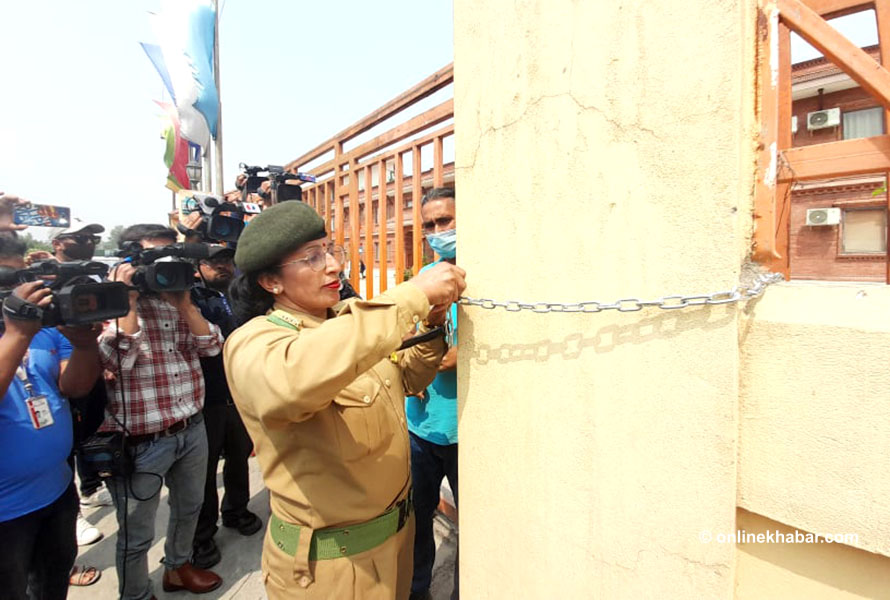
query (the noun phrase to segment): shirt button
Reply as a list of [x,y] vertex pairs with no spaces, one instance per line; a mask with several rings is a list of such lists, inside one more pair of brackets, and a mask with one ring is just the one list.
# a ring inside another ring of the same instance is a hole
[[371,401],[370,396],[366,395],[363,398],[363,402],[367,404],[368,403]]
[[391,381],[388,379],[386,379],[385,382],[384,381],[386,387],[391,387]]
[[306,577],[305,575],[300,578],[299,582],[300,586],[305,588],[306,587],[311,583],[311,579],[307,576]]

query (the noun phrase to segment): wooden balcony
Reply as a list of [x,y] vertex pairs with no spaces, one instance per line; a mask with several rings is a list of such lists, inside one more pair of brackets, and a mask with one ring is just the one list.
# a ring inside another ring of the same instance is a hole
[[[303,200],[317,211],[325,220],[336,241],[347,247],[349,264],[347,271],[354,287],[367,299],[385,290],[389,281],[402,282],[407,268],[414,275],[431,257],[428,250],[425,262],[420,224],[420,199],[425,191],[433,187],[453,186],[454,166],[453,158],[447,157],[446,146],[453,142],[453,99],[449,98],[411,117],[411,108],[449,86],[453,81],[453,65],[448,65],[352,125],[287,164],[285,168],[291,172],[309,172],[317,178],[317,183],[303,185]],[[359,289],[359,261],[366,265],[365,288]]]

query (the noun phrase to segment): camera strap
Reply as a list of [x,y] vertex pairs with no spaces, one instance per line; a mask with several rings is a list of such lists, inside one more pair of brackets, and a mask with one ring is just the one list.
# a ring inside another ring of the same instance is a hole
[[43,319],[43,309],[35,304],[28,302],[14,294],[12,294],[3,301],[3,314],[11,319],[20,320],[37,320],[39,321]]

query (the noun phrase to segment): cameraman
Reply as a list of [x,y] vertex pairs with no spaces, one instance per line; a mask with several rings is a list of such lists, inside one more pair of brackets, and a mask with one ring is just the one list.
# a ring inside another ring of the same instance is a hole
[[[262,520],[246,508],[250,498],[248,461],[253,445],[235,406],[227,384],[221,355],[200,358],[206,389],[206,398],[203,411],[209,450],[203,503],[195,535],[192,564],[200,568],[210,568],[222,559],[213,538],[218,529],[217,525],[220,509],[217,488],[217,467],[221,453],[225,456],[223,475],[225,493],[222,503],[222,522],[224,526],[235,529],[242,535],[252,535],[262,528]],[[208,321],[219,326],[225,338],[237,327],[227,294],[228,288],[234,276],[234,249],[213,245],[212,255],[196,262],[202,284],[192,288],[192,298]]]
[[[66,598],[70,572],[77,553],[75,526],[78,510],[78,503],[68,458],[72,448],[72,418],[66,396],[81,396],[89,392],[100,373],[97,339],[100,326],[43,328],[39,319],[26,318],[11,304],[4,302],[5,330],[0,338],[0,440],[0,519],[0,537],[5,545],[0,570],[4,598],[19,599],[33,598],[62,599]],[[24,269],[25,244],[10,232],[0,233],[0,266],[15,269]],[[45,307],[52,301],[51,293],[40,280],[16,286],[11,296],[25,302],[24,308]]]
[[[149,293],[132,290],[130,294],[130,313],[107,326],[100,339],[100,352],[104,367],[119,376],[109,384],[109,417],[100,429],[107,431],[125,431],[133,462],[131,477],[117,476],[109,481],[120,527],[116,563],[121,597],[125,599],[146,600],[152,596],[152,585],[149,579],[147,553],[153,542],[161,480],[168,486],[170,511],[165,548],[163,586],[165,591],[187,590],[197,594],[217,589],[223,580],[215,573],[194,567],[189,561],[197,522],[203,499],[208,450],[202,413],[205,389],[199,358],[219,354],[222,342],[218,327],[207,322],[190,298],[189,291]],[[144,224],[128,227],[120,237],[120,248],[134,241],[147,249],[175,243],[176,233],[163,225]],[[131,285],[136,267],[124,261],[115,268],[110,278]]]
[[[84,507],[110,506],[112,502],[109,492],[102,486],[102,481],[89,463],[84,460],[79,450],[80,442],[92,435],[102,422],[107,398],[104,380],[99,378],[91,391],[84,398],[69,398],[74,413],[75,425],[75,464],[80,483],[80,504]],[[92,260],[95,253],[96,246],[101,239],[99,235],[106,230],[99,224],[85,224],[74,218],[72,226],[55,234],[51,241],[54,258],[61,263]],[[81,516],[78,520],[78,545],[86,545],[101,539],[101,534]]]

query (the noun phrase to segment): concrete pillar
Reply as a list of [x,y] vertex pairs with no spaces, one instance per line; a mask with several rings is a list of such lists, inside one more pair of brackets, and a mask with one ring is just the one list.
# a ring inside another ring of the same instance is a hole
[[[753,170],[754,3],[749,0],[689,0],[685,2],[607,2],[552,0],[483,3],[455,0],[455,120],[460,264],[468,269],[468,296],[507,300],[571,302],[714,292],[734,287],[748,241]],[[701,541],[735,531],[738,367],[738,307],[715,306],[672,311],[650,308],[634,313],[542,314],[461,307],[459,368],[461,584],[466,599],[602,598],[607,599],[732,598],[735,545]]]

